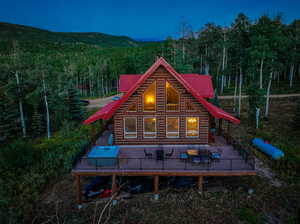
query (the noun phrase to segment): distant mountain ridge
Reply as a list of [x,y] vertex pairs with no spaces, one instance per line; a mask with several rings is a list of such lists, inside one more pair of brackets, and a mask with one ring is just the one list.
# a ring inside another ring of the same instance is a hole
[[117,36],[96,32],[54,32],[42,29],[29,26],[8,23],[4,22],[0,22],[0,41],[16,40],[19,41],[29,41],[44,42],[44,41],[56,43],[82,43],[87,44],[96,45],[100,47],[133,47],[138,46],[142,43],[131,38],[126,36]]

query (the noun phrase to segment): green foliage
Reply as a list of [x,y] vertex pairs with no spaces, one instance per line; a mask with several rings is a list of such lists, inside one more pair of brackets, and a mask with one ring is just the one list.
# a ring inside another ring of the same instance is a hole
[[76,89],[72,88],[69,88],[66,100],[66,104],[68,105],[69,117],[70,120],[77,121],[82,121],[84,112],[84,108],[83,104],[80,99],[79,95]]
[[[0,223],[27,223],[32,221],[32,212],[39,206],[37,201],[46,184],[52,179],[59,176],[64,173],[70,172],[75,156],[82,150],[83,146],[89,143],[91,139],[91,126],[81,126],[77,129],[71,124],[64,122],[64,127],[50,139],[44,139],[39,143],[20,141],[16,141],[6,146],[2,146],[0,152],[0,198]],[[68,132],[64,131],[66,129],[70,130]],[[102,130],[98,128],[98,132]]]
[[255,224],[259,223],[259,221],[260,217],[258,217],[256,212],[253,209],[249,208],[243,208],[239,210],[239,217],[241,221],[244,221],[250,224]]
[[14,142],[9,144],[5,147],[1,148],[0,153],[0,170],[3,169],[8,169],[15,170],[19,171],[21,169],[25,169],[29,167],[35,160],[35,154],[34,149],[31,145],[27,143],[22,140],[18,140]]
[[249,105],[248,113],[248,117],[251,125],[255,126],[256,116],[256,108],[260,108],[260,120],[262,116],[262,111],[265,99],[265,91],[264,89],[260,89],[258,85],[257,84],[253,84],[255,85],[252,85],[247,88],[247,92]]
[[42,114],[37,110],[39,109],[35,109],[35,110],[32,117],[32,128],[33,136],[35,137],[39,137],[45,135],[45,127],[43,118]]

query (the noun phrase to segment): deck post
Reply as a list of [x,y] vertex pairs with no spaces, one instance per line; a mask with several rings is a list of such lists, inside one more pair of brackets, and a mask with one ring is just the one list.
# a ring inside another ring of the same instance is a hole
[[219,120],[218,134],[220,137],[222,134],[222,123],[223,119],[221,117]]
[[159,176],[154,176],[153,182],[154,196],[154,200],[158,200],[159,198],[159,192],[158,194],[159,186]]
[[198,176],[198,190],[202,192],[203,192],[203,176]]
[[78,209],[81,209],[82,207],[82,203],[81,190],[80,175],[76,175],[75,177],[76,191],[76,195],[77,203],[78,205],[77,204]]
[[231,128],[230,130],[231,126],[231,125],[229,121],[228,120],[227,133],[227,143],[231,144],[229,143],[232,143],[228,141],[231,139],[230,137],[232,135],[230,134]]
[[[112,197],[116,197],[115,196],[115,194],[117,190],[116,183],[116,175],[112,175]],[[117,204],[117,200],[114,198],[113,198],[112,203],[112,205],[116,205]]]

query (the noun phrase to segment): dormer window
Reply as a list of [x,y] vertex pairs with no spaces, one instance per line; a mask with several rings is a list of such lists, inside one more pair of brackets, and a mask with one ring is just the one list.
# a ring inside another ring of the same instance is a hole
[[176,89],[167,81],[166,82],[166,102],[166,110],[169,111],[179,111],[179,95]]
[[154,81],[148,88],[144,93],[143,98],[143,105],[144,111],[155,111],[156,109],[156,82]]

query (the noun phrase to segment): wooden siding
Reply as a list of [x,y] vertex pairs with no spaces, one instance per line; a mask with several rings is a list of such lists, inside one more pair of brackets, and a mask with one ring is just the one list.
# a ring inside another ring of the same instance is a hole
[[[121,107],[116,111],[113,118],[114,124],[114,136],[115,144],[121,145],[128,144],[203,144],[208,144],[209,113],[207,111],[172,75],[167,72],[164,68],[160,67],[147,79],[127,101],[123,103]],[[177,90],[180,95],[180,100],[179,111],[175,112],[166,112],[166,99],[165,84],[166,80]],[[143,92],[156,80],[156,112],[143,112]],[[143,116],[156,116],[157,138],[143,138]],[[124,125],[123,118],[132,116],[137,117],[137,138],[128,139],[124,137]],[[179,117],[179,138],[166,138],[166,116]],[[191,116],[199,117],[199,138],[186,138],[186,118]],[[186,101],[190,101],[195,109],[195,111],[186,111]],[[129,106],[133,103],[137,103],[137,112],[132,112],[128,111]]]

